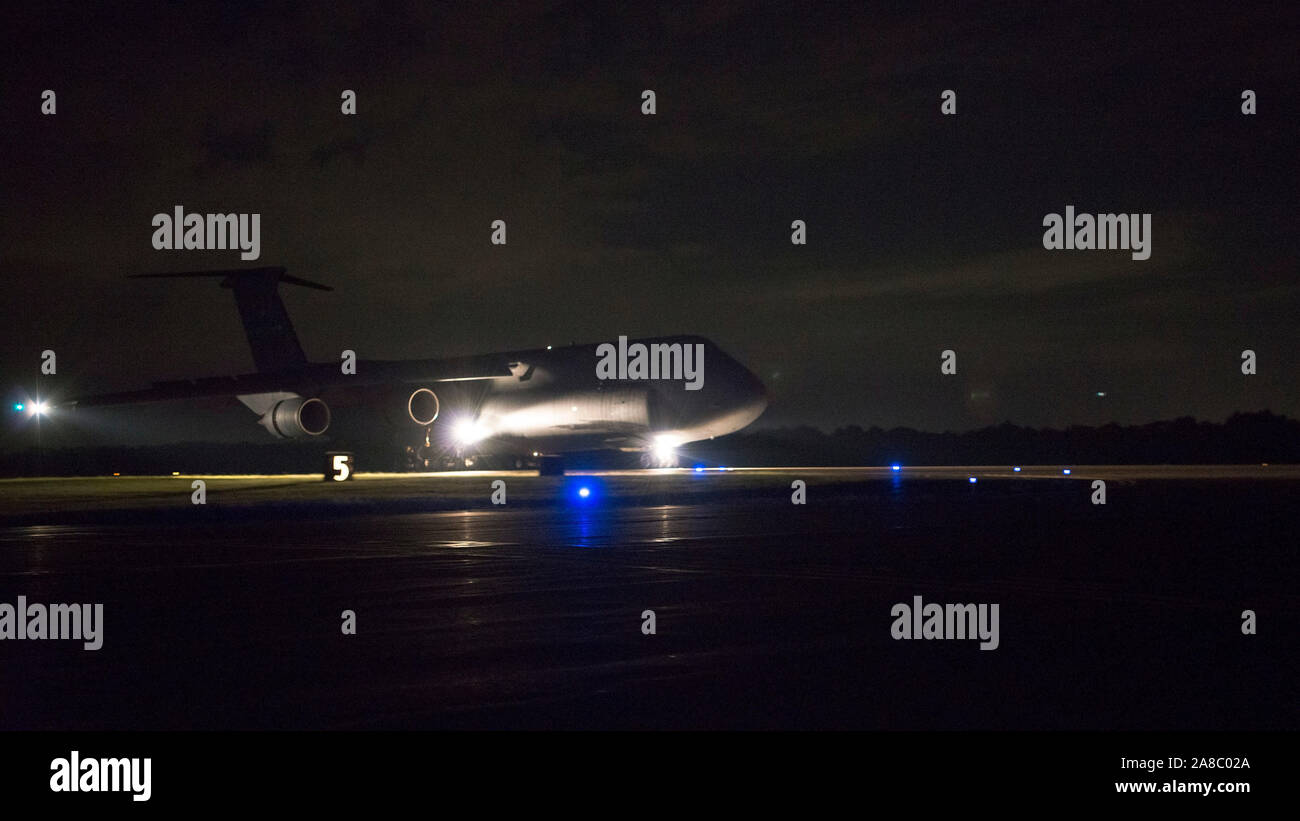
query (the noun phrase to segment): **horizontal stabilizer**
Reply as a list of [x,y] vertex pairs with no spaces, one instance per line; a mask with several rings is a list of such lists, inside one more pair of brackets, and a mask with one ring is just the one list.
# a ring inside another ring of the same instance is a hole
[[177,278],[222,277],[232,281],[222,283],[223,287],[233,287],[234,280],[246,277],[256,277],[261,278],[275,276],[274,281],[325,291],[333,291],[332,287],[296,277],[287,275],[285,267],[263,267],[261,268],[226,269],[181,272],[166,272],[129,275],[128,278]]

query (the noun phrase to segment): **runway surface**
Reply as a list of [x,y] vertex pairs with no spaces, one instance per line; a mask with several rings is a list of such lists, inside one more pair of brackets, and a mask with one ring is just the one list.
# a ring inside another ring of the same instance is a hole
[[[569,501],[585,479],[605,503],[621,505],[695,503],[732,497],[788,499],[792,481],[802,480],[824,496],[852,495],[882,481],[968,482],[1051,480],[1089,483],[1097,478],[1109,482],[1222,480],[1227,481],[1300,481],[1300,465],[1222,465],[1006,466],[917,466],[842,468],[811,467],[674,469],[621,471],[587,471],[565,477],[539,477],[535,471],[466,471],[431,473],[359,473],[349,482],[324,481],[321,474],[238,476],[223,475],[117,476],[0,480],[0,524],[148,521],[182,521],[258,517],[265,518],[415,512],[490,507],[494,480],[505,481],[507,505],[552,505]],[[193,505],[194,480],[204,481],[205,505]]]
[[[0,602],[95,602],[104,604],[104,648],[88,652],[76,641],[0,640],[0,726],[6,729],[305,728],[906,728],[1300,729],[1295,699],[1300,475],[1294,467],[1071,467],[1003,468],[806,469],[604,474],[557,478],[507,474],[366,476],[340,487],[313,477],[207,478],[207,505],[191,505],[190,477],[0,481]],[[971,640],[895,640],[891,608],[918,595],[926,602],[999,604],[999,647],[986,652]],[[491,505],[490,482],[506,481],[507,504]],[[807,504],[791,504],[792,480],[807,482]],[[1092,504],[1094,477],[1107,481],[1106,505]],[[1242,635],[1242,610],[1256,613],[1257,635]],[[343,610],[356,613],[356,635],[340,632]],[[642,633],[645,610],[655,613],[655,634]]]

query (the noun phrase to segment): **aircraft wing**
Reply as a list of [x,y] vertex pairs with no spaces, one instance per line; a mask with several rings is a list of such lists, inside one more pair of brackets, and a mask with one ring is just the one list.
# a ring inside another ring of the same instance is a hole
[[343,374],[339,364],[311,364],[282,371],[157,382],[149,388],[124,392],[77,397],[57,403],[57,407],[86,407],[240,395],[289,392],[309,397],[327,388],[335,391],[352,387],[365,388],[388,384],[418,384],[503,378],[512,376],[511,359],[498,354],[444,359],[395,362],[358,360],[355,374]]

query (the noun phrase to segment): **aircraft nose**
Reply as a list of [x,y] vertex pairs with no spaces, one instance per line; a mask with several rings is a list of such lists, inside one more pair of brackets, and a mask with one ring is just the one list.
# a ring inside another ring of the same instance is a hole
[[769,406],[769,395],[765,385],[755,374],[746,369],[746,386],[745,409],[755,420]]

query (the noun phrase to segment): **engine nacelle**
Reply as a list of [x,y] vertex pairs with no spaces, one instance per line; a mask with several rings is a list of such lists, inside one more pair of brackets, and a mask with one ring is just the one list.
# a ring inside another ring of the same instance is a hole
[[293,398],[279,401],[261,418],[260,423],[276,438],[295,438],[320,435],[328,428],[331,418],[328,406],[318,398]]
[[410,419],[421,426],[431,425],[438,417],[440,410],[440,403],[436,394],[428,388],[419,388],[411,393],[407,400],[407,412]]

